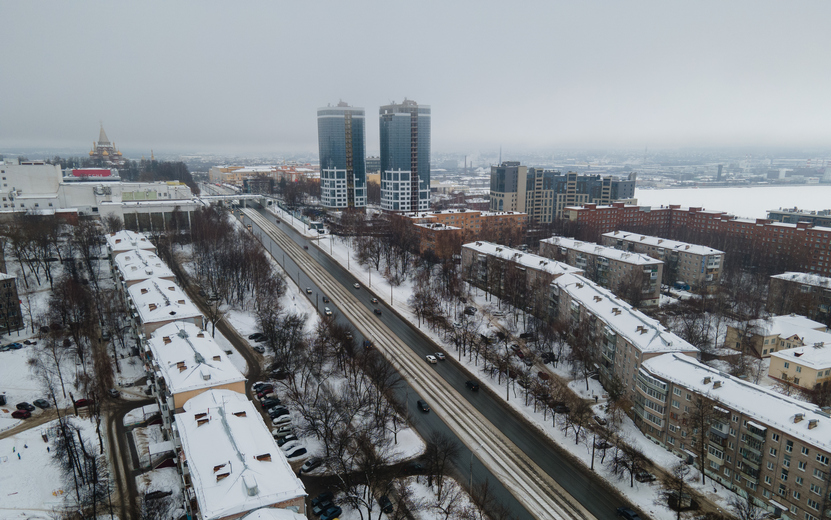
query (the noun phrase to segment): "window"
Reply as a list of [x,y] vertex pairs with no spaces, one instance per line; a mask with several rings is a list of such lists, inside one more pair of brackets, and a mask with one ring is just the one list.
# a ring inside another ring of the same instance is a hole
[[806,465],[807,464],[803,461],[798,461],[798,469],[802,471],[805,471]]
[[724,467],[723,471],[725,476],[726,476],[729,478],[731,476],[731,472],[730,468],[726,467]]
[[778,491],[778,494],[781,496],[786,496],[787,492],[786,486],[784,484],[780,484]]
[[807,456],[809,454],[809,450],[808,448],[803,446],[802,448],[801,446],[801,452],[802,454]]
[[789,440],[786,441],[785,451],[789,453],[792,452],[794,444],[793,441]]
[[825,480],[825,476],[826,476],[824,472],[818,469],[814,469],[813,473],[814,477],[820,480]]
[[691,394],[687,393],[686,395],[686,399],[687,401],[691,401],[691,396],[692,398]]
[[802,368],[801,366],[797,366],[796,368],[796,372],[802,373],[801,372],[801,368]]
[[819,508],[819,504],[815,501],[811,499],[807,499],[807,505],[811,508],[815,510],[818,510]]
[[777,442],[780,440],[780,435],[777,433],[772,433],[771,437],[772,441]]
[[789,368],[789,362],[784,362],[784,368],[787,368],[785,369]]
[[816,460],[822,464],[824,465],[828,465],[829,463],[829,457],[826,456],[821,454],[818,454]]
[[801,499],[800,498],[800,492],[798,491],[794,491],[793,494],[793,498],[797,500]]
[[772,447],[771,447],[769,451],[770,455],[772,456],[776,456],[777,454],[777,449]]
[[764,478],[764,482],[769,485],[772,483],[772,480],[770,476],[768,475],[767,474]]
[[679,401],[675,400],[672,400],[672,406],[675,408],[680,408],[680,405]]
[[795,479],[795,483],[798,485],[802,485],[803,483],[803,479],[801,476],[797,476]]
[[821,495],[822,494],[822,490],[820,486],[813,484],[811,484],[810,487],[811,492],[817,495]]
[[781,470],[780,479],[785,482],[789,479],[788,478],[789,473],[787,469],[783,469]]
[[681,390],[679,388],[675,387],[674,389],[673,387],[673,393],[678,396],[681,396]]
[[769,461],[767,463],[767,469],[773,471],[775,466],[774,466],[773,462]]

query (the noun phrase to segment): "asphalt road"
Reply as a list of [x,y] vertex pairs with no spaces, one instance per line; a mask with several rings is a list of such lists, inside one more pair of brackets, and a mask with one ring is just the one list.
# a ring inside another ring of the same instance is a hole
[[[437,372],[465,395],[469,402],[494,424],[499,424],[501,431],[597,518],[608,519],[616,518],[615,509],[622,505],[630,505],[610,485],[575,461],[563,450],[514,413],[501,398],[483,388],[477,393],[464,391],[464,382],[472,377],[465,369],[451,360],[434,365]],[[380,307],[383,314],[377,318],[418,354],[423,356],[436,351],[436,345],[381,302],[376,306],[369,301],[374,295],[362,285],[360,290],[352,290],[355,297],[369,308]],[[519,518],[531,518],[506,488],[497,485],[496,479],[471,454],[467,448],[463,448],[457,469],[459,475],[469,475],[472,467],[474,484],[488,478],[494,486],[496,495]],[[349,288],[358,280],[314,245],[314,241],[303,237],[290,226],[282,223],[278,226],[299,244],[308,246],[307,252],[340,283]],[[309,298],[323,310],[322,294],[312,282],[276,244],[265,238],[266,247],[301,288],[312,287],[313,293]],[[423,414],[415,426],[424,437],[433,429],[441,430],[453,437],[452,433],[434,413]],[[415,401],[419,398],[409,389],[401,389],[412,410],[416,410]],[[328,306],[342,319],[343,313],[337,311],[337,302],[333,301]],[[266,212],[260,212],[274,222],[276,217]]]

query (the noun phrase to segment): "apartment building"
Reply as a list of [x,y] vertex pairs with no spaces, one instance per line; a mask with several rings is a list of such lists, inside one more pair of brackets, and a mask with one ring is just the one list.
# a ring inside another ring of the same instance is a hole
[[529,296],[528,291],[537,289],[537,296],[545,297],[544,293],[551,281],[565,274],[582,274],[581,269],[543,257],[489,242],[478,241],[462,245],[462,271],[466,281],[501,298],[508,296],[516,297],[521,294]]
[[177,321],[158,328],[143,346],[145,367],[154,395],[159,403],[165,425],[169,428],[174,413],[180,413],[188,400],[210,389],[224,389],[233,391],[244,395],[246,378],[232,363],[225,352],[217,345],[209,333],[191,323],[181,321]]
[[134,250],[117,254],[112,258],[111,269],[114,280],[118,281],[119,289],[124,290],[139,282],[155,277],[174,282],[176,276],[157,255],[151,250],[134,249]]
[[22,318],[20,307],[20,301],[16,284],[16,277],[5,273],[0,273],[0,333],[7,334],[24,328],[25,324]]
[[[756,504],[773,513],[774,518],[801,520],[818,520],[828,514],[829,478],[829,462],[831,458],[831,419],[828,414],[817,407],[734,377],[700,363],[691,357],[677,354],[668,354],[645,360],[638,374],[637,391],[641,400],[649,403],[654,415],[638,425],[653,441],[701,468],[708,476],[742,496],[751,496]],[[704,424],[706,432],[699,432],[693,424],[693,417],[705,417],[706,421],[694,420],[696,425]],[[698,443],[702,437],[706,445],[703,450],[706,460],[698,460],[703,447]]]
[[148,239],[145,234],[127,230],[123,230],[105,235],[107,250],[111,259],[118,254],[138,249],[155,252],[156,248]]
[[831,341],[821,343],[816,343],[806,346],[783,351],[772,354],[768,371],[768,375],[783,382],[809,391],[827,387],[831,381]]
[[293,470],[252,402],[243,394],[227,390],[208,390],[185,402],[184,412],[175,415],[175,427],[181,447],[177,461],[184,485],[188,516],[200,520],[230,520],[242,517],[247,513],[262,508],[282,509],[305,515],[305,499],[307,495],[303,484]]
[[467,209],[452,209],[437,211],[404,213],[403,217],[416,224],[431,224],[435,223],[447,226],[461,228],[466,241],[477,240],[483,235],[489,235],[499,236],[503,234],[524,235],[527,226],[528,218],[527,214],[513,211],[492,212]]
[[172,281],[154,277],[130,286],[127,290],[133,318],[131,325],[135,335],[141,341],[152,336],[153,332],[163,326],[173,322],[182,321],[190,322],[200,328],[204,326],[203,317],[198,309],[178,286]]
[[582,269],[586,277],[602,286],[610,289],[623,298],[636,306],[657,306],[660,299],[660,292],[664,262],[643,254],[629,252],[614,248],[558,236],[540,240],[540,255],[557,260]]
[[800,210],[796,207],[767,211],[767,219],[772,221],[796,224],[800,222],[806,222],[812,227],[818,226],[831,228],[831,210],[812,211]]
[[831,326],[831,277],[823,276],[813,273],[788,272],[771,277],[767,302],[768,312],[801,314]]
[[724,257],[724,252],[710,247],[639,234],[619,231],[602,234],[601,241],[603,245],[631,252],[641,253],[662,260],[665,264],[664,271],[667,284],[682,281],[690,285],[693,289],[703,291],[712,291],[718,286],[721,275]]
[[573,335],[584,334],[583,341],[587,341],[594,351],[601,383],[606,386],[615,381],[620,381],[635,404],[633,408],[636,422],[642,422],[654,416],[654,410],[651,402],[639,400],[635,390],[640,366],[648,359],[671,352],[694,357],[698,355],[698,349],[670,331],[659,322],[640,312],[608,290],[578,274],[565,274],[554,279],[550,285],[549,304],[550,316],[568,324]]
[[458,249],[464,241],[464,231],[460,228],[439,223],[417,223],[412,225],[419,240],[419,248],[422,253],[428,250],[433,251],[439,258],[446,259],[451,258],[454,254],[458,254]]
[[746,350],[758,357],[766,358],[779,351],[819,343],[831,342],[831,335],[825,325],[802,316],[791,314],[792,315],[773,316],[763,319],[752,320],[735,325],[728,325],[725,341],[725,347],[737,350]]

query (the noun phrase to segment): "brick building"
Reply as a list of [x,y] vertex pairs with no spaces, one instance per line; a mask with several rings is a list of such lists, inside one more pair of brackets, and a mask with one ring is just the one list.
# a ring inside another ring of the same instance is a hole
[[789,313],[801,314],[825,324],[831,326],[831,277],[822,276],[810,273],[787,272],[771,277],[767,307],[768,311],[780,314]]
[[771,316],[765,319],[757,319],[733,325],[728,325],[725,340],[725,347],[737,350],[745,350],[760,358],[766,358],[778,351],[819,343],[831,342],[831,335],[824,324],[811,320],[802,315],[792,315]]
[[24,324],[21,313],[20,306],[20,301],[16,285],[16,277],[4,273],[0,273],[0,333],[7,334],[24,328]]
[[602,286],[610,289],[623,298],[637,306],[657,306],[660,298],[660,291],[663,269],[663,261],[643,254],[629,252],[610,247],[575,240],[570,238],[556,236],[540,241],[540,255],[554,259],[582,269],[586,277]]

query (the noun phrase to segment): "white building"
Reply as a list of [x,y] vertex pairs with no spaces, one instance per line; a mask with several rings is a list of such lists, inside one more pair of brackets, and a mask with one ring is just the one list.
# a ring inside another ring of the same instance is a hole
[[133,327],[137,337],[149,338],[155,330],[169,323],[177,321],[187,321],[199,327],[203,327],[203,317],[198,309],[178,286],[173,282],[159,278],[152,278],[133,285],[127,289],[133,312]]
[[181,444],[179,463],[185,487],[186,505],[190,514],[199,520],[220,520],[240,517],[244,513],[265,507],[284,509],[301,514],[305,513],[305,489],[276,443],[258,411],[245,395],[226,390],[209,390],[189,400],[184,406],[184,412],[175,415],[175,425]]
[[155,277],[174,282],[175,280],[175,275],[157,255],[150,250],[134,249],[133,250],[117,254],[113,259],[114,270],[113,275],[114,280],[119,280],[125,289],[137,283]]
[[430,187],[419,178],[418,208],[411,207],[412,184],[411,178],[412,171],[400,170],[381,171],[381,206],[383,210],[396,212],[427,211],[429,208],[429,195]]
[[156,252],[156,247],[147,239],[146,235],[127,230],[122,230],[105,236],[107,247],[111,257],[121,253],[138,249]]

